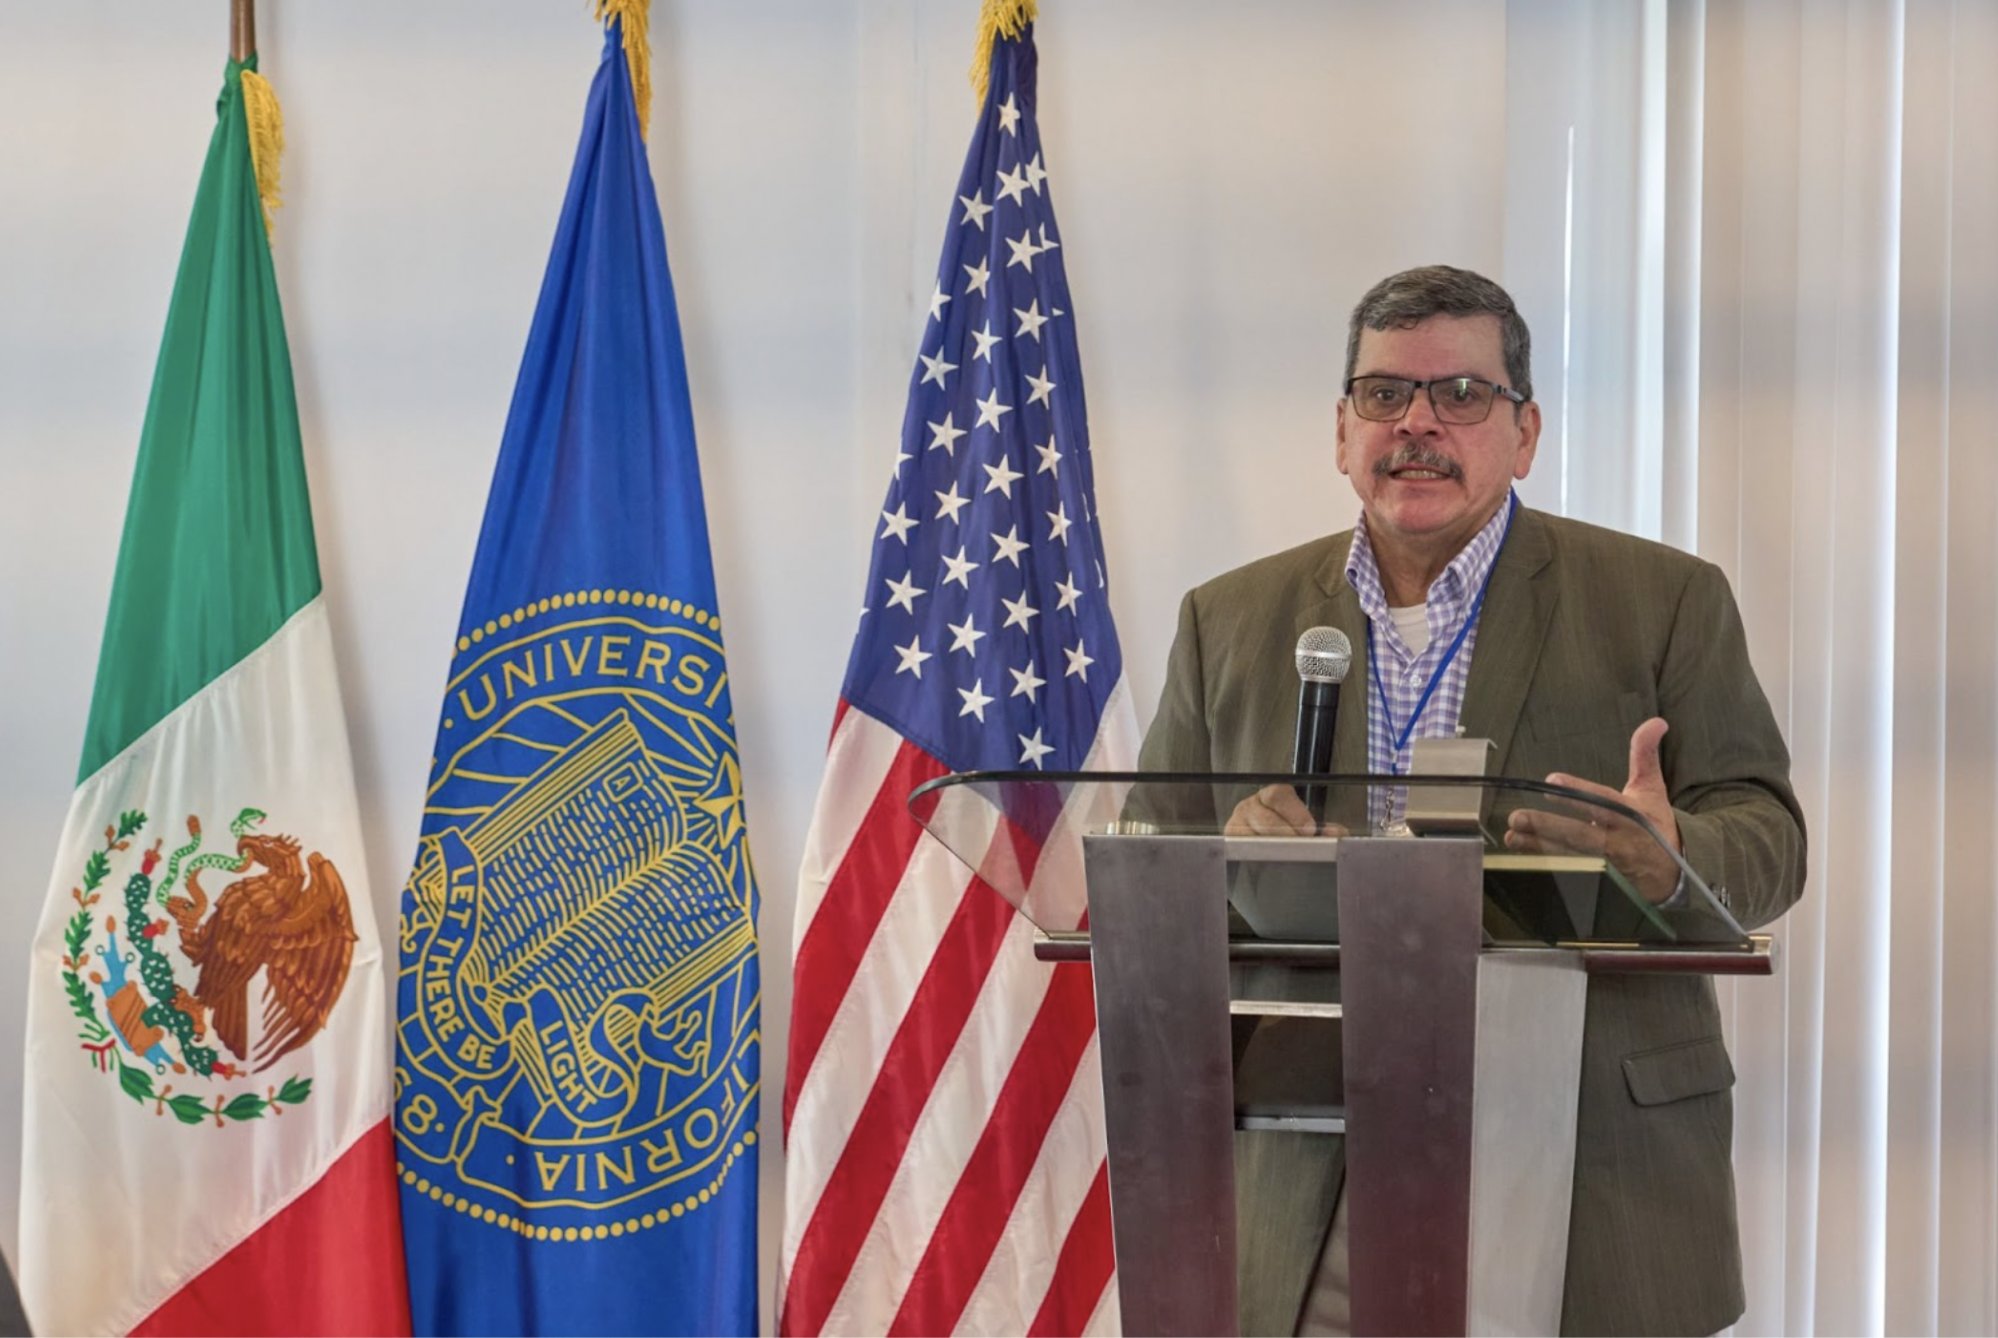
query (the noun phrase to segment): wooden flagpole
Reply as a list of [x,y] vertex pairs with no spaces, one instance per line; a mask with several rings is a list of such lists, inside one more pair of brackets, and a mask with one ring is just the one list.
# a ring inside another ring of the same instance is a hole
[[231,15],[230,32],[231,58],[240,64],[256,51],[254,0],[231,0]]

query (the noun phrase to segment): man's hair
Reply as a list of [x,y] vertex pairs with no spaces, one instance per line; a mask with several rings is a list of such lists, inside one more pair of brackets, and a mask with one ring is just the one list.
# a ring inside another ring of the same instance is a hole
[[1350,316],[1344,384],[1354,377],[1362,329],[1380,331],[1410,327],[1433,316],[1470,317],[1489,314],[1498,317],[1506,379],[1510,388],[1531,400],[1530,333],[1511,298],[1501,286],[1477,273],[1448,266],[1435,265],[1409,269],[1380,281],[1362,297]]

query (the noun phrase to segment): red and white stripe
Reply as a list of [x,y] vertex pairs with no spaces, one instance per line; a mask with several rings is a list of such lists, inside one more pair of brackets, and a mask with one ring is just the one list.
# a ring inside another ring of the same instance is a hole
[[[1032,926],[957,858],[921,830],[906,805],[910,790],[948,769],[886,725],[842,703],[800,875],[790,1050],[785,1094],[786,1210],[781,1260],[779,1331],[791,1335],[830,1333],[1117,1333],[1091,976],[1084,965],[1050,967],[1031,956]],[[1109,699],[1087,766],[1098,771],[1128,767],[1136,756],[1137,730],[1126,682]],[[1037,904],[1081,904],[1079,860],[1065,843],[1038,867],[1027,866]],[[1001,833],[994,813],[995,858],[1015,858],[1014,833]]]

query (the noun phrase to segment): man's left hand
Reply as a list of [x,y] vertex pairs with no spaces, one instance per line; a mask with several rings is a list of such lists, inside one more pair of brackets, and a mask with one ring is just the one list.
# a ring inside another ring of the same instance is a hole
[[[1644,828],[1607,809],[1592,808],[1566,815],[1540,810],[1519,809],[1510,814],[1504,843],[1511,850],[1533,853],[1601,855],[1626,876],[1646,899],[1654,903],[1666,901],[1678,886],[1681,868]],[[1659,716],[1641,723],[1630,739],[1629,779],[1621,791],[1563,773],[1549,774],[1546,782],[1619,802],[1642,815],[1675,852],[1683,846],[1661,769],[1659,749],[1669,724]]]

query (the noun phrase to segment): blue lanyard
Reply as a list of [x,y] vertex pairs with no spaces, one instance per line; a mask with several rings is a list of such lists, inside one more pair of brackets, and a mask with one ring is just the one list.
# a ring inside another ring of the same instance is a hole
[[1370,617],[1367,626],[1369,666],[1385,724],[1393,744],[1390,766],[1397,766],[1413,731],[1445,674],[1461,649],[1472,626],[1476,623],[1500,554],[1503,550],[1517,506],[1516,494],[1509,494],[1507,517],[1498,548],[1473,603],[1444,656],[1432,674],[1410,718],[1397,733],[1375,650],[1374,622]]

